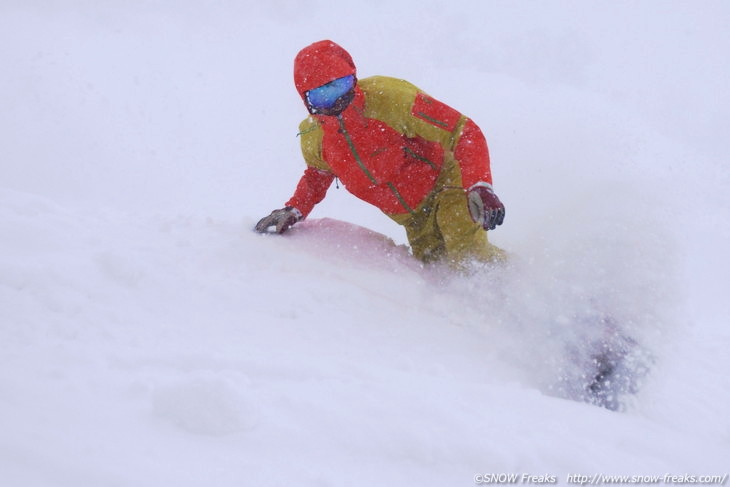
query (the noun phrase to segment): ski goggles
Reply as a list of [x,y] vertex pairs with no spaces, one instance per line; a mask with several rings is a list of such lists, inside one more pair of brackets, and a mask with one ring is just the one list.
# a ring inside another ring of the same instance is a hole
[[354,88],[355,82],[355,75],[349,75],[334,80],[324,85],[306,92],[306,97],[308,105],[315,109],[328,109],[334,106],[337,100]]

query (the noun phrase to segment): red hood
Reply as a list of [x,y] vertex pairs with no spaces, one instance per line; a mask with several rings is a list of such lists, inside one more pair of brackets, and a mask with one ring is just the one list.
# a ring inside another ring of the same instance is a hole
[[294,62],[294,79],[296,88],[303,100],[307,91],[325,84],[335,79],[350,75],[356,75],[356,67],[349,53],[339,45],[329,40],[322,40],[304,48],[297,55]]

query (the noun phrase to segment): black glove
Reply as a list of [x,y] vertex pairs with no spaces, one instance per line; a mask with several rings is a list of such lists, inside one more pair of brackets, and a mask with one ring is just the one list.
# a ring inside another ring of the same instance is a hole
[[502,224],[505,216],[505,208],[494,192],[491,185],[485,182],[476,184],[469,189],[467,193],[469,210],[473,221],[481,224],[485,230],[493,230],[497,226]]
[[267,233],[270,227],[274,227],[274,233],[280,234],[284,232],[297,222],[302,219],[302,213],[296,208],[288,206],[284,208],[272,211],[271,214],[261,219],[255,226],[255,231],[262,233]]

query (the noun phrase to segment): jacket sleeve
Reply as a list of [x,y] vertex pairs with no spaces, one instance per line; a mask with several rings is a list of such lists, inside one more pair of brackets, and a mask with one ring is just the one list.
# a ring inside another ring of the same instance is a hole
[[307,167],[297,186],[293,196],[286,202],[286,206],[291,206],[297,208],[301,213],[304,219],[312,210],[315,205],[323,200],[329,187],[334,179],[334,175],[330,172],[321,170],[313,167]]
[[297,186],[293,196],[286,202],[286,206],[292,206],[299,210],[304,218],[310,213],[315,205],[323,200],[335,176],[331,171],[328,164],[322,159],[322,143],[323,131],[314,119],[309,117],[300,124],[299,133],[301,140],[301,150],[307,166]]
[[492,185],[492,178],[488,148],[486,140],[480,129],[471,119],[467,119],[465,122],[454,151],[454,156],[460,166],[462,178],[462,186],[467,189],[480,182],[486,182]]
[[480,182],[485,182],[492,184],[489,153],[486,140],[482,132],[475,122],[454,109],[418,90],[410,111],[411,122],[414,132],[419,136],[432,140],[439,141],[445,150],[452,152],[459,166],[462,179],[462,187],[467,189]]

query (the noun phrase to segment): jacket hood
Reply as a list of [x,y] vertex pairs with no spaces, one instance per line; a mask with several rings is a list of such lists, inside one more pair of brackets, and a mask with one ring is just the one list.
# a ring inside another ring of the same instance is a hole
[[350,75],[356,75],[356,68],[351,56],[344,48],[329,40],[322,40],[307,46],[298,53],[294,62],[294,79],[296,88],[301,97],[305,100],[305,93],[312,89],[323,85],[333,80]]

